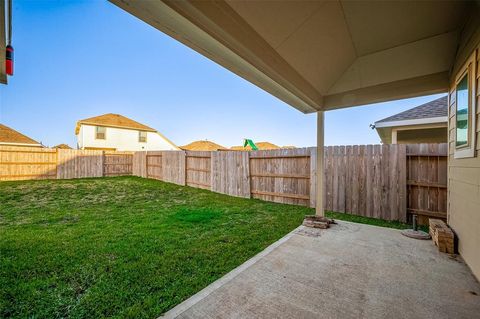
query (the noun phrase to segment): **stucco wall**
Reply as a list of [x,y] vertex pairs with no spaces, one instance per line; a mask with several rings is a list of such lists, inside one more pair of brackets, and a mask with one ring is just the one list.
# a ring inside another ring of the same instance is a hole
[[78,135],[77,134],[79,148],[83,149],[88,148],[113,148],[119,151],[135,151],[158,150],[179,150],[174,145],[170,143],[164,138],[156,132],[147,132],[147,143],[139,143],[138,138],[139,130],[133,130],[125,129],[106,127],[106,140],[96,139],[95,136],[95,126],[87,125],[82,125]]
[[[465,37],[469,40],[465,42],[458,55],[455,70],[452,75],[452,83],[449,101],[449,175],[448,198],[448,221],[458,237],[458,248],[461,255],[472,270],[476,277],[480,279],[480,159],[479,155],[480,151],[480,96],[479,92],[480,86],[479,58],[480,42],[480,27],[477,25],[474,30],[470,30],[470,35]],[[475,49],[476,51],[476,73],[475,80],[476,98],[474,99],[476,104],[476,125],[474,128],[476,136],[474,157],[466,158],[454,158],[455,148],[455,114],[456,108],[454,79],[458,76],[460,69],[465,62]]]

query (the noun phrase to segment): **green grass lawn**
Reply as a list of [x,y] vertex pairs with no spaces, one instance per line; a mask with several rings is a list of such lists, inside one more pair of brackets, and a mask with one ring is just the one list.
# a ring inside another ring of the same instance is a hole
[[108,317],[155,318],[195,293],[253,256],[300,224],[304,215],[314,212],[309,208],[236,198],[189,187],[182,187],[158,181],[131,177],[42,181],[0,182],[0,318],[12,317],[23,318],[95,318]]
[[[315,213],[312,208],[271,203],[258,200],[236,198],[189,187],[184,187],[153,180],[130,177],[42,181],[0,182],[0,318],[16,317],[21,318],[99,318],[103,317],[132,318],[155,318],[244,262],[299,225],[305,215]],[[404,224],[338,213],[326,213],[329,217],[357,222],[404,229]]]

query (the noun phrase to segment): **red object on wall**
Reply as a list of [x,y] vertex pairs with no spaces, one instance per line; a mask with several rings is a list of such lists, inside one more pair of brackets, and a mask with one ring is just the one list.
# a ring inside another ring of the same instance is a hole
[[14,51],[12,46],[11,45],[7,45],[6,50],[6,74],[11,76],[12,74],[13,76],[13,51]]

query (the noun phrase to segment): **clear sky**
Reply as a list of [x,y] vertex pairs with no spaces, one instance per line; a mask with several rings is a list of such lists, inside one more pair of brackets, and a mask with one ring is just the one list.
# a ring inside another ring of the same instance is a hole
[[[209,139],[225,146],[239,145],[244,137],[258,141],[269,141],[279,145],[311,146],[315,144],[316,116],[303,114],[274,97],[106,1],[29,1],[13,0],[13,45],[15,49],[15,75],[10,77],[8,86],[0,85],[0,123],[10,126],[48,146],[64,143],[76,147],[74,131],[76,120],[107,113],[119,113],[157,129],[179,146],[199,139]],[[326,112],[326,145],[379,143],[379,136],[368,127],[370,123],[442,96],[438,95]]]

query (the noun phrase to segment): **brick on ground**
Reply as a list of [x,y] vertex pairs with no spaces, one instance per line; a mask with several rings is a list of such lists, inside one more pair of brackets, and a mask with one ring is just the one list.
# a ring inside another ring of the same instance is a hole
[[439,249],[439,251],[446,253],[453,254],[454,252],[454,234],[453,232],[444,221],[437,219],[429,219],[429,232],[435,244]]

